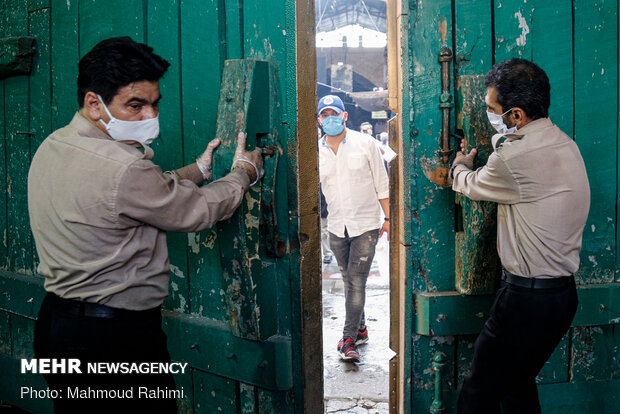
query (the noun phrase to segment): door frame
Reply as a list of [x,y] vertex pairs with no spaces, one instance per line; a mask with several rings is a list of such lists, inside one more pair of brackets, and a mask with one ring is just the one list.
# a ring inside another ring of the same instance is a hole
[[297,114],[297,161],[300,259],[301,313],[301,342],[304,413],[324,413],[323,351],[322,328],[322,276],[320,246],[318,157],[316,116],[317,88],[317,80],[315,16],[315,0],[297,0],[295,4],[296,22],[296,64],[297,94],[296,98]]

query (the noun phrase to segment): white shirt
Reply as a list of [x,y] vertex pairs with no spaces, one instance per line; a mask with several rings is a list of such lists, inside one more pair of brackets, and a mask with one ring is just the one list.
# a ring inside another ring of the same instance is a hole
[[373,138],[367,135],[347,128],[345,137],[339,145],[336,155],[326,142],[325,136],[319,140],[319,169],[321,185],[328,209],[328,231],[339,237],[344,237],[345,227],[350,238],[371,230],[378,229],[382,226],[379,200],[389,198],[389,185],[387,175],[380,152]]

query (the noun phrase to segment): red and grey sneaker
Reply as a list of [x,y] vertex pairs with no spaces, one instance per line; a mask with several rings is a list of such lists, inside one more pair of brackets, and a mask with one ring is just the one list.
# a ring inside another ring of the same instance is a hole
[[368,334],[368,330],[366,326],[364,326],[363,329],[358,329],[356,338],[355,343],[356,347],[362,344],[364,344],[369,341]]
[[352,338],[347,338],[341,340],[338,345],[338,351],[340,356],[343,361],[348,362],[360,362],[360,356],[356,349],[355,343]]

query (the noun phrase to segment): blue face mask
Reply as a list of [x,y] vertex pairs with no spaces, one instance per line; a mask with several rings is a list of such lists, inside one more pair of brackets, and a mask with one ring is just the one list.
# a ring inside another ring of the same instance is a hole
[[344,121],[342,116],[330,116],[322,120],[323,131],[330,136],[336,136],[340,134],[345,128]]

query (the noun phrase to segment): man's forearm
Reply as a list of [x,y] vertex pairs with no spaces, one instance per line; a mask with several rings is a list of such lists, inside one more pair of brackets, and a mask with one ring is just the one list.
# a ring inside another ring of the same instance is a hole
[[384,214],[386,218],[390,218],[390,213],[389,198],[385,198],[383,199],[379,199],[379,202],[383,210]]

